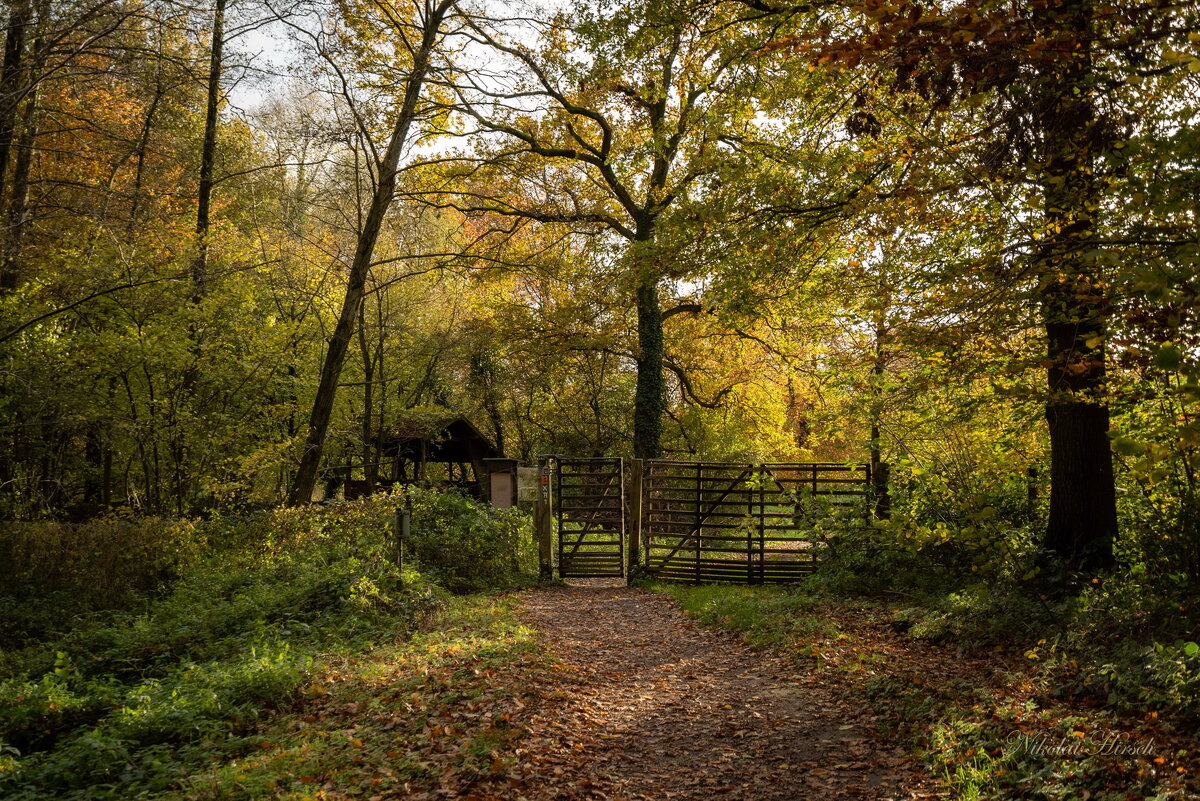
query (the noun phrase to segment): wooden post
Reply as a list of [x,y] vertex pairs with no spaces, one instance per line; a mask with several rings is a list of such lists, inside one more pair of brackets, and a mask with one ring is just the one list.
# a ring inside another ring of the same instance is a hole
[[889,491],[889,483],[890,467],[888,463],[880,462],[872,466],[872,487],[875,504],[874,512],[877,519],[889,519],[891,511],[891,501]]
[[538,457],[538,490],[534,513],[535,535],[538,543],[540,579],[548,582],[553,576],[552,551],[553,550],[549,484],[550,476],[549,457]]
[[642,480],[643,460],[637,458],[630,460],[630,468],[628,476],[628,487],[626,496],[628,500],[627,511],[626,535],[628,540],[627,547],[627,553],[626,575],[627,581],[631,578],[640,561],[639,551],[641,532],[642,498]]
[[411,509],[406,502],[405,506],[397,507],[396,511],[394,529],[394,561],[402,572],[404,567],[403,554],[403,547],[411,532]]
[[695,582],[700,584],[702,571],[701,560],[702,540],[701,536],[702,522],[702,506],[703,490],[702,481],[703,463],[696,463],[696,475],[695,488],[696,492],[695,509],[695,543],[696,547],[695,568]]

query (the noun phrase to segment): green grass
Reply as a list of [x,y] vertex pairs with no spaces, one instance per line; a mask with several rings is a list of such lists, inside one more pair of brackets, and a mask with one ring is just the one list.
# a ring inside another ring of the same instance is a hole
[[814,612],[821,598],[800,587],[721,585],[698,585],[655,583],[647,587],[670,594],[690,614],[705,624],[741,633],[749,644],[755,647],[785,647],[794,655],[809,656],[803,644],[819,638],[837,636],[838,631],[834,621]]

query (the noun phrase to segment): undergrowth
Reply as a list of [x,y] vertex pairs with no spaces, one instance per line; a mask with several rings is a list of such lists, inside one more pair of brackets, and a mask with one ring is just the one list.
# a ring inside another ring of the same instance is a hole
[[[179,577],[126,597],[114,608],[112,595],[93,596],[95,612],[77,602],[63,604],[61,582],[40,598],[31,582],[17,583],[0,608],[26,611],[7,627],[0,652],[0,797],[7,799],[139,798],[170,791],[203,766],[238,758],[260,747],[256,732],[262,721],[293,702],[331,654],[369,651],[382,643],[401,643],[422,620],[446,604],[447,592],[521,586],[533,575],[526,525],[521,515],[490,510],[457,495],[417,491],[407,498],[394,497],[204,522],[194,527],[209,556],[174,562]],[[396,563],[392,522],[399,504],[411,504],[414,522],[403,571]],[[74,575],[86,581],[87,568],[80,562]]]

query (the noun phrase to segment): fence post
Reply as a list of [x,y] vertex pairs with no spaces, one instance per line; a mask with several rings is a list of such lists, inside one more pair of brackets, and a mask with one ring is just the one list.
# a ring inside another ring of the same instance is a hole
[[880,462],[872,465],[871,478],[875,505],[874,514],[877,519],[889,519],[891,512],[891,501],[889,491],[889,485],[890,467],[888,463]]
[[641,528],[642,506],[642,488],[643,460],[639,458],[630,459],[630,468],[628,476],[627,501],[628,520],[626,525],[627,553],[626,578],[631,578],[635,569],[640,563]]
[[397,506],[394,527],[394,561],[402,573],[404,567],[403,546],[411,532],[411,510],[407,505],[398,507]]
[[1026,488],[1027,514],[1029,522],[1034,525],[1038,520],[1038,469],[1034,466],[1030,466],[1026,468]]
[[552,534],[550,500],[550,470],[548,457],[538,457],[538,488],[534,514],[535,536],[538,544],[539,560],[539,572],[541,580],[547,581],[553,578],[552,551]]

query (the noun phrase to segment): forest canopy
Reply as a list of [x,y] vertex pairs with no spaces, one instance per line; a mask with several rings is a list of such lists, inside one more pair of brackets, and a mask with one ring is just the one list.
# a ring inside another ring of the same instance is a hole
[[219,0],[194,6],[165,0],[8,0],[0,102],[0,511],[6,518],[86,518],[115,511],[184,516],[308,501],[328,467],[348,464],[373,482],[389,435],[408,421],[450,413],[468,418],[509,455],[529,462],[542,453],[732,460],[889,463],[914,519],[959,531],[1035,519],[1037,541],[1078,569],[1106,568],[1124,547],[1195,575],[1200,566],[1195,472],[1200,463],[1197,315],[1200,11],[1171,0],[959,3],[594,0],[566,5],[376,0],[335,3]]

